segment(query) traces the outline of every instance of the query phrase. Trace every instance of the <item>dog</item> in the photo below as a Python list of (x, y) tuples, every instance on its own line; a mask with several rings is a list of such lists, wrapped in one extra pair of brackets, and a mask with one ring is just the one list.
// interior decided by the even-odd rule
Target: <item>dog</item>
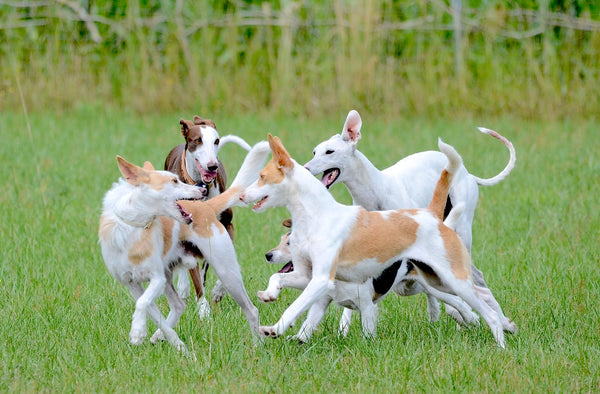
[[(208, 189), (206, 198), (211, 198), (219, 194), (226, 189), (227, 178), (225, 168), (217, 156), (221, 147), (230, 142), (234, 142), (246, 150), (250, 150), (248, 143), (238, 136), (230, 135), (219, 138), (215, 123), (209, 119), (203, 119), (196, 115), (192, 121), (181, 119), (180, 124), (185, 143), (174, 147), (169, 153), (165, 161), (164, 169), (177, 174), (182, 182)], [(204, 262), (201, 269), (196, 265), (189, 271), (196, 293), (199, 315), (204, 318), (210, 314), (210, 306), (205, 297), (205, 282), (208, 265)], [(220, 214), (220, 220), (227, 230), (232, 240), (234, 239), (234, 229), (232, 221), (233, 213), (230, 208)], [(182, 272), (178, 277), (178, 292), (184, 299), (188, 297), (190, 292), (189, 280)], [(219, 302), (227, 293), (218, 279), (212, 291), (214, 303)]]
[[(416, 281), (396, 280), (400, 265), (399, 261), (386, 269), (376, 278), (370, 278), (362, 284), (347, 283), (340, 281), (335, 282), (334, 291), (329, 291), (323, 302), (327, 303), (333, 301), (344, 307), (344, 313), (340, 322), (338, 332), (340, 336), (346, 337), (349, 329), (353, 309), (360, 311), (361, 317), (363, 334), (368, 337), (374, 337), (376, 333), (377, 319), (377, 304), (392, 290), (402, 296), (414, 295), (424, 292), (427, 296), (430, 321), (436, 321), (439, 316), (439, 305), (436, 298), (427, 293), (425, 289)], [(264, 302), (274, 301), (282, 288), (289, 284), (295, 284), (293, 277), (290, 281), (287, 274), (293, 272), (294, 268), (290, 245), (291, 230), (282, 235), (279, 245), (265, 253), (265, 258), (269, 264), (284, 264), (283, 268), (270, 277), (268, 288), (264, 291), (258, 291), (258, 298)], [(298, 334), (292, 337), (300, 342), (307, 342), (310, 338), (313, 330), (319, 323), (314, 321), (305, 321)], [(453, 208), (443, 223), (448, 227), (453, 228), (462, 213), (462, 204)], [(281, 222), (284, 227), (291, 228), (292, 223), (289, 218)], [(303, 267), (303, 271), (309, 272), (311, 267)], [(459, 298), (456, 302), (463, 302)]]
[[(328, 188), (339, 182), (344, 183), (352, 196), (353, 204), (361, 206), (369, 211), (426, 207), (431, 198), (436, 181), (447, 162), (446, 156), (438, 151), (428, 151), (413, 154), (399, 161), (392, 166), (380, 171), (357, 148), (357, 144), (361, 137), (362, 120), (358, 112), (352, 109), (345, 120), (342, 132), (317, 145), (313, 151), (314, 157), (304, 165), (314, 175), (322, 174), (321, 182)], [(508, 176), (514, 167), (516, 160), (516, 154), (512, 143), (497, 132), (484, 128), (478, 128), (481, 132), (496, 138), (503, 142), (509, 151), (509, 161), (503, 170), (492, 178), (483, 179), (469, 173), (462, 164), (457, 171), (451, 186), (445, 211), (445, 216), (451, 209), (452, 205), (464, 204), (463, 214), (454, 229), (470, 252), (472, 243), (472, 224), (478, 199), (478, 185), (487, 186), (495, 185)], [(475, 284), (485, 293), (487, 287), (482, 272), (472, 264), (471, 268)], [(517, 327), (502, 314), (503, 325), (507, 331), (516, 332)], [(446, 306), (446, 312), (459, 321), (461, 316), (450, 306)], [(496, 301), (491, 292), (487, 295), (492, 303)], [(427, 306), (434, 307), (432, 302)], [(349, 310), (345, 314), (352, 314)]]
[[(147, 335), (146, 319), (148, 315), (158, 327), (151, 339), (152, 343), (164, 338), (179, 350), (185, 351), (185, 346), (173, 329), (186, 307), (174, 287), (172, 277), (174, 268), (183, 267), (189, 269), (197, 264), (197, 257), (200, 253), (213, 267), (220, 280), (244, 312), (254, 335), (258, 337), (259, 318), (257, 309), (250, 300), (244, 286), (231, 239), (224, 226), (218, 220), (219, 213), (239, 203), (239, 197), (244, 187), (254, 180), (266, 160), (269, 148), (265, 141), (256, 145), (248, 154), (230, 188), (218, 196), (207, 201), (191, 201), (182, 199), (199, 199), (205, 194), (202, 188), (182, 183), (172, 172), (156, 171), (148, 161), (142, 169), (117, 156), (117, 162), (123, 178), (110, 189), (104, 197), (99, 229), (99, 240), (105, 264), (112, 276), (128, 288), (136, 302), (130, 333), (130, 342), (135, 345), (141, 344)], [(164, 318), (155, 303), (155, 299), (165, 293), (170, 309), (168, 317)], [(141, 285), (148, 282), (146, 289)]]
[(338, 203), (321, 183), (304, 167), (293, 160), (279, 139), (269, 134), (268, 138), (273, 157), (260, 172), (257, 180), (247, 188), (240, 198), (246, 204), (254, 202), (253, 211), (261, 212), (270, 207), (285, 206), (290, 212), (294, 228), (291, 235), (292, 260), (300, 267), (311, 267), (312, 273), (301, 272), (296, 266), (293, 272), (299, 272), (298, 279), (306, 278), (303, 292), (286, 310), (274, 326), (260, 326), (263, 336), (280, 337), (298, 318), (302, 313), (308, 310), (307, 322), (319, 321), (327, 306), (326, 295), (335, 288), (336, 281), (360, 283), (379, 276), (384, 270), (396, 264), (400, 264), (398, 277), (416, 281), (432, 295), (457, 309), (466, 323), (476, 324), (476, 315), (455, 300), (457, 296), (482, 316), (490, 328), (499, 347), (506, 347), (503, 326), (498, 311), (473, 284), (469, 252), (456, 232), (444, 225), (442, 220), (450, 185), (455, 173), (462, 167), (462, 160), (454, 149), (440, 140), (438, 146), (447, 158), (447, 163), (441, 173), (428, 208), (384, 211), (368, 211), (359, 206), (348, 206)]

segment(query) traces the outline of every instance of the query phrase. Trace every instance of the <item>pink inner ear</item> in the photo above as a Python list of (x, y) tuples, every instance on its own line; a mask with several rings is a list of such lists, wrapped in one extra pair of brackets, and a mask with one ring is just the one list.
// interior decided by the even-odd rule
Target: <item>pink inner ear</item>
[(355, 144), (359, 140), (361, 136), (360, 131), (362, 125), (362, 121), (358, 112), (354, 110), (351, 110), (348, 115), (342, 132), (342, 136), (345, 140), (354, 142)]

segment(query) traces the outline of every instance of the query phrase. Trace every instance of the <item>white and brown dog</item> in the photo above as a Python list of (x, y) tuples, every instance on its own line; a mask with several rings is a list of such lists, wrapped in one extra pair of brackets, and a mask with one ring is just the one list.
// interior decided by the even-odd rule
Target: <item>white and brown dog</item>
[[(361, 137), (362, 120), (358, 112), (352, 109), (348, 115), (341, 132), (318, 144), (313, 151), (314, 158), (304, 165), (314, 175), (322, 173), (321, 181), (328, 188), (338, 182), (344, 183), (352, 197), (354, 205), (359, 205), (369, 211), (398, 209), (419, 208), (425, 207), (431, 199), (439, 174), (447, 163), (446, 155), (438, 151), (429, 151), (412, 154), (383, 170), (378, 170), (357, 148), (357, 144)], [(478, 128), (482, 132), (502, 141), (509, 151), (509, 161), (503, 170), (492, 178), (483, 179), (469, 173), (462, 163), (455, 174), (448, 196), (444, 216), (449, 213), (453, 205), (463, 204), (463, 213), (454, 229), (470, 252), (472, 243), (472, 224), (478, 200), (478, 186), (491, 186), (497, 184), (510, 174), (516, 162), (516, 154), (512, 143), (495, 131), (484, 128)], [(471, 268), (474, 282), (483, 293), (488, 288), (482, 273), (472, 263)], [(502, 314), (501, 318), (506, 331), (516, 332), (517, 327)], [(427, 302), (431, 317), (439, 316), (439, 307), (437, 303)], [(460, 315), (451, 307), (446, 306), (446, 311), (454, 318), (460, 321)], [(344, 318), (350, 319), (351, 311), (345, 311)], [(493, 295), (489, 291), (490, 302), (495, 302)]]
[[(243, 310), (253, 333), (258, 334), (258, 311), (249, 298), (244, 286), (232, 241), (224, 227), (218, 220), (219, 213), (239, 202), (239, 197), (244, 187), (255, 180), (269, 153), (268, 145), (264, 142), (256, 145), (248, 154), (230, 188), (220, 195), (207, 201), (187, 201), (181, 199), (202, 198), (202, 189), (180, 182), (173, 173), (165, 171), (155, 171), (150, 163), (146, 163), (142, 169), (118, 157), (119, 168), (124, 178), (114, 184), (104, 197), (99, 229), (99, 239), (105, 264), (112, 275), (127, 287), (136, 301), (130, 334), (131, 343), (137, 345), (143, 341), (147, 333), (146, 320), (148, 315), (159, 328), (150, 340), (154, 342), (164, 337), (179, 350), (184, 350), (185, 346), (173, 329), (183, 312), (185, 305), (175, 290), (172, 279), (173, 269), (182, 266), (189, 269), (197, 264), (197, 255), (201, 254), (211, 265), (227, 290)], [(154, 302), (164, 292), (171, 308), (168, 317), (164, 318)], [(148, 285), (144, 290), (145, 281)]]
[(503, 326), (498, 309), (479, 293), (472, 280), (470, 256), (464, 244), (454, 231), (444, 225), (442, 219), (452, 178), (462, 165), (462, 160), (453, 148), (440, 141), (439, 148), (447, 158), (448, 162), (439, 179), (428, 208), (386, 211), (368, 211), (358, 206), (348, 206), (338, 203), (321, 183), (305, 168), (293, 160), (277, 137), (268, 136), (273, 158), (260, 173), (257, 181), (247, 188), (240, 198), (245, 203), (257, 201), (252, 210), (259, 212), (269, 207), (285, 206), (290, 212), (294, 228), (291, 234), (292, 260), (301, 266), (312, 267), (312, 273), (299, 273), (299, 277), (307, 278), (304, 290), (283, 314), (275, 326), (261, 326), (261, 332), (266, 336), (276, 337), (283, 334), (298, 318), (302, 313), (309, 309), (307, 320), (318, 321), (327, 306), (323, 301), (335, 286), (335, 280), (360, 284), (379, 275), (386, 269), (400, 262), (398, 277), (415, 280), (436, 297), (457, 309), (466, 323), (474, 323), (473, 313), (455, 300), (457, 295), (482, 316), (490, 328), (499, 346), (505, 347)]
[[(387, 268), (376, 278), (370, 278), (362, 284), (351, 283), (335, 280), (334, 289), (330, 289), (326, 297), (320, 301), (327, 305), (331, 300), (344, 307), (344, 314), (340, 322), (338, 331), (339, 335), (345, 337), (349, 330), (351, 315), (352, 310), (360, 312), (363, 334), (368, 337), (372, 337), (376, 334), (377, 318), (377, 304), (391, 291), (403, 296), (407, 296), (422, 293), (427, 295), (430, 320), (435, 321), (440, 316), (431, 316), (432, 312), (439, 314), (439, 307), (437, 299), (429, 294), (418, 282), (398, 277), (398, 273), (402, 262), (398, 261), (391, 266)], [(295, 287), (302, 291), (309, 278), (297, 280), (292, 273), (294, 269), (290, 245), (291, 229), (282, 236), (278, 245), (265, 254), (266, 260), (272, 264), (285, 264), (277, 273), (271, 275), (267, 290), (257, 292), (259, 299), (264, 302), (274, 301), (283, 287)], [(307, 342), (323, 316), (314, 314), (305, 321), (295, 338), (302, 342)], [(462, 213), (462, 206), (455, 206), (444, 221), (445, 226), (453, 228)], [(292, 223), (290, 219), (286, 219), (282, 223), (284, 227), (291, 228)], [(312, 267), (300, 267), (301, 272), (310, 272)], [(460, 298), (455, 301), (464, 304)], [(464, 323), (461, 316), (459, 323)], [(462, 306), (466, 309), (470, 308), (466, 305)], [(474, 320), (478, 319), (475, 314)], [(433, 308), (429, 305), (433, 303)]]
[[(203, 188), (207, 191), (205, 197), (210, 198), (217, 196), (226, 189), (227, 178), (225, 168), (218, 157), (219, 151), (226, 143), (234, 142), (249, 152), (250, 146), (241, 138), (234, 135), (227, 135), (220, 138), (215, 123), (209, 119), (204, 119), (196, 115), (192, 121), (181, 119), (180, 124), (185, 143), (178, 145), (170, 151), (165, 161), (164, 169), (177, 174), (183, 182)], [(204, 317), (210, 314), (210, 307), (205, 297), (205, 284), (208, 265), (205, 260), (200, 270), (197, 265), (189, 271), (196, 292), (199, 316)], [(234, 229), (232, 221), (233, 213), (231, 209), (227, 209), (219, 215), (219, 219), (227, 230), (232, 240), (234, 239)], [(189, 280), (182, 272), (178, 277), (178, 293), (184, 298), (188, 298), (190, 291)], [(212, 291), (214, 303), (220, 301), (226, 293), (220, 281), (217, 281)]]

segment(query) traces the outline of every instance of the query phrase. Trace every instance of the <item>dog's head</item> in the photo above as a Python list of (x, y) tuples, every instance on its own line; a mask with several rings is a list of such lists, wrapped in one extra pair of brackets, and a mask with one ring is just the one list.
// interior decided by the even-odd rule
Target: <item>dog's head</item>
[(181, 132), (186, 142), (186, 168), (192, 178), (196, 180), (200, 179), (206, 184), (212, 183), (216, 177), (219, 164), (217, 156), (220, 141), (215, 123), (209, 119), (203, 119), (198, 116), (194, 116), (193, 121), (180, 119)]
[[(291, 230), (281, 236), (280, 243), (274, 248), (268, 251), (265, 255), (266, 261), (272, 264), (283, 263), (287, 263), (291, 261), (292, 255), (291, 257), (290, 240)], [(282, 225), (288, 228), (291, 228), (291, 219), (287, 219), (282, 222)]]
[(251, 202), (257, 202), (253, 207), (254, 212), (260, 212), (270, 207), (284, 206), (287, 202), (285, 190), (289, 182), (288, 175), (295, 169), (295, 162), (291, 157), (279, 139), (269, 134), (268, 139), (272, 154), (272, 158), (260, 172), (258, 180), (248, 187), (240, 197), (240, 200), (247, 204)]
[(199, 199), (203, 197), (203, 191), (198, 187), (186, 184), (180, 181), (176, 175), (167, 171), (156, 171), (150, 162), (146, 162), (143, 167), (139, 167), (127, 161), (121, 157), (117, 156), (118, 167), (126, 182), (140, 190), (133, 203), (139, 205), (140, 209), (151, 216), (167, 216), (184, 223), (189, 224), (192, 220), (191, 215), (186, 212), (177, 202), (177, 200), (194, 199)]
[(350, 163), (355, 152), (357, 143), (361, 136), (360, 130), (362, 125), (362, 121), (358, 112), (352, 109), (348, 115), (341, 134), (334, 135), (329, 139), (317, 145), (313, 151), (314, 158), (304, 165), (314, 175), (323, 173), (321, 182), (328, 188), (339, 181), (344, 182), (346, 172), (349, 171)]

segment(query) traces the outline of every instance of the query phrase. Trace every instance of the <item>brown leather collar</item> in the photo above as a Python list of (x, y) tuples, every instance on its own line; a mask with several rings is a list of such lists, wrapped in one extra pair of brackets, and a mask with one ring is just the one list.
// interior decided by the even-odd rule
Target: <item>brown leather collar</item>
[(182, 174), (184, 179), (183, 179), (185, 183), (192, 185), (195, 185), (196, 183), (191, 177), (188, 172), (186, 166), (186, 160), (185, 162), (186, 156), (186, 150), (188, 149), (184, 149), (181, 161), (181, 174)]

